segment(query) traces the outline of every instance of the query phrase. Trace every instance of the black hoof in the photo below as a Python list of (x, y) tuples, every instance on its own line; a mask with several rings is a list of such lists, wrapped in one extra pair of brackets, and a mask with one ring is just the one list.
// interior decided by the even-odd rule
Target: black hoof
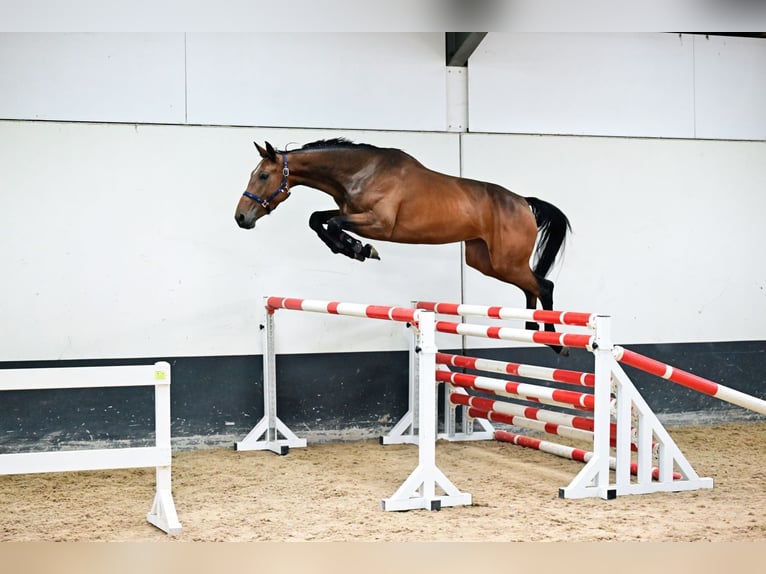
[(375, 259), (379, 260), (380, 258), (376, 249), (369, 244), (364, 245), (362, 248), (360, 242), (359, 248), (354, 250), (353, 254), (349, 255), (353, 258), (359, 261), (363, 261), (367, 259)]
[(377, 251), (372, 245), (368, 244), (366, 244), (364, 248), (364, 252), (367, 258), (378, 260), (380, 260), (380, 257)]

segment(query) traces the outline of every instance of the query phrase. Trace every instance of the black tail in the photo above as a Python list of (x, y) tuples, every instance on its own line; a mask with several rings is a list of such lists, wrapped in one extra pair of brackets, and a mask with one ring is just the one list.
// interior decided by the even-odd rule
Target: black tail
[(526, 200), (530, 206), (537, 222), (538, 230), (538, 240), (535, 252), (535, 262), (533, 270), (536, 275), (542, 278), (546, 277), (554, 263), (559, 252), (563, 250), (565, 244), (567, 232), (571, 230), (570, 222), (563, 212), (553, 205), (537, 198), (527, 196)]

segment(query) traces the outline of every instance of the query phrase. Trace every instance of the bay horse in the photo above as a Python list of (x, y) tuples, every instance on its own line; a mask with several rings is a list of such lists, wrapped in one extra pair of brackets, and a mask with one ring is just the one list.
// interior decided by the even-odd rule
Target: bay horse
[[(314, 141), (291, 151), (277, 150), (267, 141), (264, 148), (254, 143), (262, 159), (251, 174), (247, 187), (236, 208), (235, 221), (241, 228), (251, 229), (261, 217), (268, 215), (290, 196), (291, 187), (302, 185), (319, 190), (331, 196), (339, 208), (312, 213), (308, 224), (332, 251), (360, 261), (380, 258), (377, 249), (351, 236), (350, 232), (367, 239), (412, 244), (438, 244), (465, 242), (465, 263), (484, 274), (519, 287), (525, 293), (527, 309), (535, 309), (538, 299), (545, 310), (553, 309), (553, 283), (546, 278), (565, 242), (570, 223), (562, 211), (548, 202), (532, 197), (522, 197), (496, 184), (443, 174), (429, 169), (402, 150), (352, 142), (342, 138)], [(527, 322), (526, 329), (538, 330), (537, 323)], [(557, 353), (566, 354), (566, 348), (551, 346)], [(553, 325), (546, 324), (546, 330), (555, 331)], [(533, 250), (535, 263), (530, 267)]]

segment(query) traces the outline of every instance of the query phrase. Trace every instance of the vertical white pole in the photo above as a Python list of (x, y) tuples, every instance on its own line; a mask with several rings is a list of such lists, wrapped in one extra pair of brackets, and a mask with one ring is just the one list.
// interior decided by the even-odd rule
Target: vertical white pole
[(420, 311), (418, 317), (418, 375), (420, 391), (419, 402), (419, 465), (423, 473), (423, 489), (422, 496), (428, 501), (435, 500), (435, 483), (436, 477), (435, 446), (437, 432), (436, 403), (435, 357), (436, 349), (435, 342), (434, 313), (430, 312)]
[(266, 438), (267, 443), (278, 440), (277, 431), (276, 396), (275, 355), (274, 311), (267, 309), (265, 317), (265, 327), (263, 331), (263, 344), (264, 348), (263, 363), (263, 385), (264, 407), (264, 417), (267, 421)]
[(610, 426), (611, 380), (611, 362), (613, 361), (611, 335), (611, 322), (609, 316), (597, 316), (595, 322), (596, 326), (594, 355), (595, 359), (595, 381), (594, 398), (595, 402), (594, 419), (594, 442), (593, 447), (594, 457), (598, 460), (596, 472), (596, 486), (600, 489), (602, 498), (614, 498), (617, 494), (608, 492), (610, 473), (609, 463), (610, 453)]
[(171, 375), (169, 363), (163, 361), (155, 363), (155, 426), (156, 446), (161, 449), (165, 448), (169, 451), (171, 447), (170, 418), (170, 391)]
[(643, 485), (650, 485), (652, 480), (653, 445), (652, 447), (653, 435), (651, 425), (644, 413), (639, 412), (637, 418), (638, 435), (637, 442), (638, 449), (637, 456), (638, 467), (637, 482)]
[(164, 464), (156, 467), (156, 492), (152, 508), (147, 515), (147, 520), (171, 535), (180, 533), (182, 528), (178, 519), (172, 495), (171, 472), (172, 451), (171, 446), (170, 415), (170, 394), (171, 372), (169, 363), (163, 361), (155, 363), (154, 367), (155, 407), (155, 436), (156, 448), (162, 452)]
[(156, 362), (155, 367), (155, 432), (156, 448), (167, 451), (164, 465), (156, 467), (156, 488), (158, 492), (171, 490), (171, 444), (170, 421), (170, 390), (171, 376), (169, 362)]
[(632, 403), (630, 389), (626, 388), (618, 381), (616, 381), (616, 442), (615, 465), (615, 481), (618, 487), (629, 485), (631, 480), (630, 468), (631, 458), (631, 443)]
[(419, 375), (419, 355), (415, 348), (419, 345), (420, 334), (417, 326), (413, 324), (411, 328), (413, 332), (409, 340), (409, 385), (408, 398), (409, 404), (408, 411), (412, 417), (410, 429), (410, 435), (414, 438), (419, 436), (419, 383), (418, 379)]

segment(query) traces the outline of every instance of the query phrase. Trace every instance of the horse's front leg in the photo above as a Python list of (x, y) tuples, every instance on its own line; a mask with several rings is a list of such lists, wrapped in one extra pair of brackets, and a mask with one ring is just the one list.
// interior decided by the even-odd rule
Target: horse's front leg
[(353, 237), (343, 230), (348, 229), (352, 231), (356, 231), (355, 225), (350, 216), (343, 215), (339, 215), (329, 219), (327, 223), (327, 231), (332, 235), (337, 237), (343, 246), (342, 253), (356, 260), (363, 261), (368, 258), (373, 259), (380, 259), (378, 252), (372, 245), (368, 244), (363, 245), (361, 241)]
[(337, 234), (333, 235), (325, 226), (330, 218), (340, 215), (340, 210), (329, 210), (327, 211), (313, 212), (309, 219), (309, 225), (311, 229), (315, 231), (321, 240), (330, 248), (333, 253), (344, 253), (344, 247)]
[(380, 259), (377, 252), (370, 244), (364, 245), (358, 240), (352, 237), (343, 230), (343, 225), (346, 217), (341, 215), (339, 210), (327, 210), (313, 213), (309, 220), (309, 225), (329, 248), (335, 253), (340, 253), (354, 259), (362, 261), (368, 258)]

